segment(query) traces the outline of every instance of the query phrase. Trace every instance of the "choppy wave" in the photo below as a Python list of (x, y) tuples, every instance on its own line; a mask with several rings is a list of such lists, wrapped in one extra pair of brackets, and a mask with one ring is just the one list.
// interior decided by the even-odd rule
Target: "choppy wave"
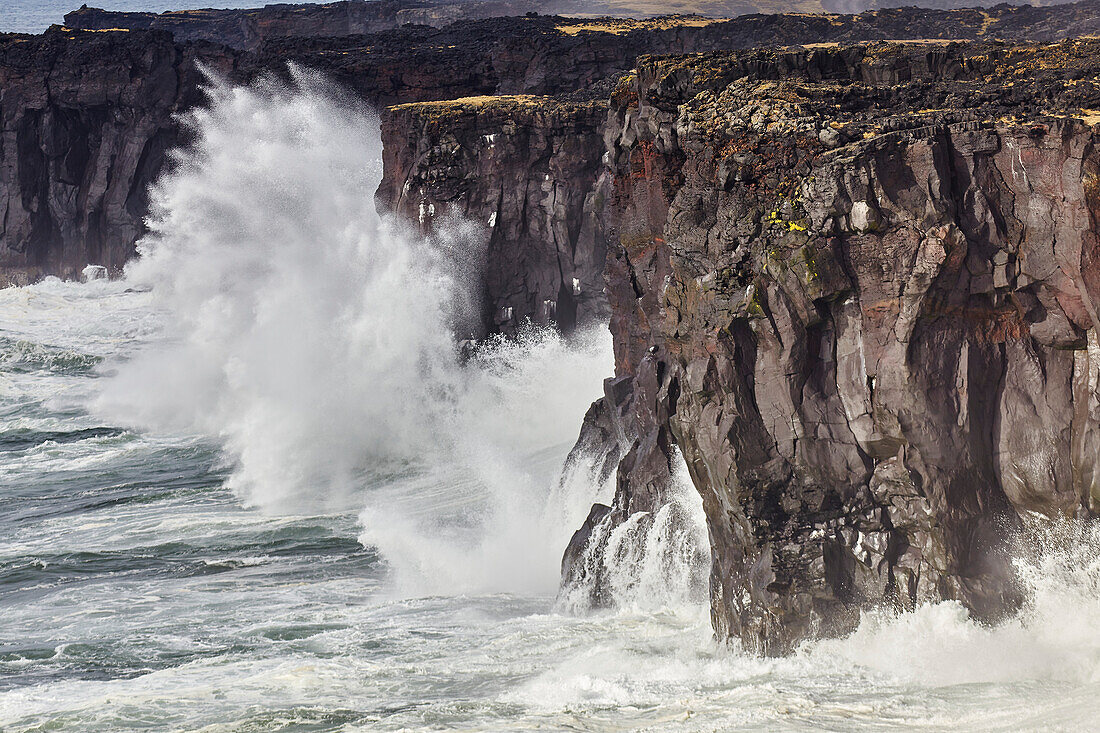
[(41, 370), (76, 375), (88, 374), (98, 365), (101, 359), (93, 355), (85, 354), (68, 349), (59, 348), (24, 340), (16, 340), (0, 337), (0, 370), (16, 372)]

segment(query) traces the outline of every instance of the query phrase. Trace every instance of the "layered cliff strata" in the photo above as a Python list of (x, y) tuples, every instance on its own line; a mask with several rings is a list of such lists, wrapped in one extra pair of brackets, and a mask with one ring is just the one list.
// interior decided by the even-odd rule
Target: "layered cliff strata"
[(1100, 297), (1098, 165), (1092, 110), (1100, 106), (1098, 44), (1090, 41), (1026, 47), (903, 44), (645, 59), (615, 99), (608, 134), (613, 196), (608, 276), (618, 380), (602, 412), (637, 435), (619, 473), (615, 504), (595, 521), (619, 521), (659, 498), (673, 443), (682, 451), (703, 501), (712, 548), (711, 603), (715, 631), (766, 652), (782, 652), (807, 635), (850, 630), (860, 609), (880, 604), (906, 607), (930, 599), (958, 599), (980, 618), (994, 619), (1018, 603), (1005, 545), (1023, 515), (1088, 516), (1100, 508), (1097, 301)]

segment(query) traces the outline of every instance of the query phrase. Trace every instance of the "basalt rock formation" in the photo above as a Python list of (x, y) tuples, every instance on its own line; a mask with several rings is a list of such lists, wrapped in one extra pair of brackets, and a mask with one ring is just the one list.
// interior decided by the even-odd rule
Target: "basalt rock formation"
[[(285, 73), (288, 60), (324, 73), (372, 104), (385, 105), (496, 94), (574, 95), (631, 68), (640, 53), (676, 53), (807, 42), (834, 43), (881, 38), (1020, 37), (1044, 40), (1100, 30), (1100, 0), (1087, 1), (1053, 8), (1008, 7), (961, 11), (883, 10), (854, 16), (804, 15), (751, 16), (722, 22), (686, 17), (641, 22), (540, 16), (467, 20), (444, 27), (404, 26), (372, 33), (328, 37), (285, 34), (352, 33), (374, 24), (346, 25), (364, 3), (318, 7), (273, 6), (262, 11), (233, 11), (240, 24), (218, 25), (221, 15), (203, 12), (154, 16), (171, 25), (173, 35), (143, 28), (153, 25), (147, 16), (79, 10), (77, 23), (90, 27), (131, 25), (135, 31), (75, 31), (58, 28), (40, 36), (0, 36), (0, 198), (5, 216), (0, 223), (0, 282), (24, 282), (49, 273), (70, 278), (87, 264), (101, 264), (116, 272), (134, 252), (134, 243), (143, 231), (147, 185), (165, 168), (168, 150), (180, 141), (175, 115), (203, 101), (195, 60), (242, 84), (264, 73)], [(593, 157), (569, 163), (587, 181), (603, 150), (584, 144)], [(540, 284), (528, 292), (542, 303), (568, 301), (568, 287), (556, 297)], [(531, 245), (548, 253), (576, 234), (569, 234)], [(588, 269), (561, 280), (581, 279), (582, 301), (594, 274)], [(249, 51), (188, 38), (211, 38), (248, 47)], [(599, 245), (577, 244), (580, 252), (595, 252)], [(519, 309), (539, 319), (538, 305)], [(392, 8), (443, 7), (410, 3)], [(383, 4), (371, 5), (370, 12), (384, 13)], [(552, 128), (541, 138), (554, 139)]]
[(197, 59), (217, 67), (217, 58), (198, 48), (181, 49), (166, 32), (137, 32), (130, 34), (89, 34), (76, 43), (68, 34), (52, 33), (39, 37), (0, 35), (0, 284), (31, 282), (44, 273), (72, 277), (91, 262), (117, 271), (133, 253), (147, 207), (147, 188), (162, 168), (168, 151), (178, 143), (179, 135), (172, 113), (199, 102)]
[(608, 316), (603, 277), (606, 246), (598, 215), (606, 193), (596, 187), (604, 145), (600, 129), (607, 116), (607, 101), (564, 101), (551, 98), (502, 96), (403, 105), (388, 109), (383, 121), (384, 176), (378, 195), (380, 205), (418, 223), (422, 231), (430, 233), (436, 221), (452, 221), (455, 215), (480, 225), (486, 241), (482, 276), (485, 331), (513, 332), (527, 320), (541, 324), (556, 323), (567, 332), (579, 322), (606, 321)]
[[(1090, 516), (1100, 508), (1100, 340), (1100, 228), (1100, 159), (1093, 125), (1100, 102), (1099, 43), (1079, 41), (1043, 46), (899, 44), (647, 58), (614, 96), (607, 134), (610, 177), (608, 287), (618, 376), (586, 425), (588, 434), (630, 430), (636, 438), (618, 467), (618, 490), (612, 508), (595, 508), (590, 522), (618, 522), (661, 501), (674, 445), (681, 451), (703, 501), (712, 549), (711, 610), (716, 633), (762, 651), (781, 654), (808, 635), (842, 633), (854, 627), (859, 610), (882, 604), (905, 608), (929, 599), (957, 599), (982, 619), (995, 619), (1019, 602), (1006, 552), (1008, 539), (1026, 515)], [(566, 580), (574, 580), (581, 539), (566, 555)]]

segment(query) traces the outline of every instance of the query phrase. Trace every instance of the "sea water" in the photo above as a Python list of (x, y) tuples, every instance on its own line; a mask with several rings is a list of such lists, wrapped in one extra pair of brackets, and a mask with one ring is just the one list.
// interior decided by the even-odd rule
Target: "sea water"
[(92, 0), (86, 3), (82, 0), (1, 0), (0, 5), (0, 32), (13, 32), (37, 34), (46, 30), (51, 24), (63, 24), (65, 14), (77, 9), (84, 4), (104, 10), (154, 12), (209, 8), (225, 9), (234, 8), (249, 8), (275, 3), (266, 3), (260, 0)]
[(1031, 595), (1020, 615), (995, 628), (975, 624), (956, 603), (933, 604), (906, 614), (870, 613), (849, 639), (810, 641), (788, 658), (765, 660), (712, 640), (706, 604), (706, 534), (697, 497), (679, 466), (677, 499), (688, 522), (672, 537), (665, 522), (614, 570), (615, 608), (591, 613), (556, 598), (561, 551), (594, 500), (608, 501), (612, 488), (581, 465), (561, 472), (586, 408), (613, 370), (609, 334), (600, 326), (569, 339), (535, 328), (460, 358), (453, 342), (472, 317), (480, 239), (459, 221), (428, 242), (374, 212), (373, 193), (379, 174), (378, 120), (322, 81), (299, 71), (289, 86), (265, 80), (246, 90), (213, 84), (210, 107), (187, 118), (197, 140), (153, 191), (149, 234), (123, 280), (65, 283), (55, 280), (0, 291), (0, 731), (312, 731), (442, 729), (481, 730), (1091, 730), (1100, 715), (1100, 532), (1077, 524), (1047, 527), (1022, 538), (1018, 567)]

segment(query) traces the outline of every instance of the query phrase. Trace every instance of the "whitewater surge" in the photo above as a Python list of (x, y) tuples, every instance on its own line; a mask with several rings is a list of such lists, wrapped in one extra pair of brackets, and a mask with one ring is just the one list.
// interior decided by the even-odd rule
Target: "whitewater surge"
[(992, 627), (969, 620), (966, 609), (953, 601), (926, 605), (906, 614), (873, 613), (865, 615), (858, 630), (847, 639), (823, 641), (809, 647), (811, 654), (829, 654), (845, 657), (854, 664), (892, 674), (909, 681), (942, 686), (981, 683), (1000, 683), (1031, 679), (1047, 682), (1100, 684), (1100, 525), (1067, 520), (1032, 520), (1016, 539), (1016, 558), (1013, 562), (1026, 598), (1021, 609), (1009, 619)]
[(175, 345), (144, 354), (122, 368), (102, 401), (101, 410), (147, 425), (190, 429), (221, 437), (235, 461), (232, 485), (246, 501), (277, 511), (297, 507), (342, 508), (360, 473), (372, 465), (412, 460), (433, 448), (441, 436), (445, 405), (458, 386), (448, 314), (461, 311), (462, 296), (437, 250), (410, 238), (375, 213), (373, 199), (381, 160), (375, 118), (319, 80), (297, 71), (291, 87), (270, 78), (255, 88), (234, 88), (215, 82), (208, 89), (212, 104), (184, 118), (196, 138), (193, 148), (175, 156), (175, 170), (153, 188), (149, 233), (138, 245), (140, 256), (125, 271), (132, 285), (152, 289), (156, 305), (166, 311)]
[(543, 521), (544, 502), (586, 409), (613, 368), (609, 333), (600, 327), (566, 342), (555, 330), (528, 328), (515, 341), (490, 340), (467, 358), (460, 358), (455, 339), (471, 329), (476, 316), (481, 239), (470, 224), (454, 221), (428, 242), (375, 211), (373, 195), (381, 175), (378, 121), (374, 114), (309, 72), (291, 68), (290, 82), (267, 79), (247, 89), (211, 82), (209, 108), (195, 111), (184, 120), (195, 136), (193, 147), (176, 156), (175, 169), (153, 189), (150, 232), (139, 244), (140, 257), (125, 270), (131, 286), (151, 289), (154, 305), (165, 313), (173, 341), (123, 364), (96, 407), (116, 421), (149, 429), (191, 431), (221, 440), (231, 467), (229, 485), (246, 503), (273, 512), (343, 511), (362, 505), (363, 543), (382, 549), (405, 593), (554, 589), (561, 550), (584, 516), (585, 499), (566, 503), (579, 509)]
[(585, 410), (612, 368), (608, 333), (600, 328), (566, 341), (551, 330), (530, 329), (514, 340), (491, 340), (464, 360), (455, 353), (480, 253), (460, 222), (437, 241), (423, 242), (373, 211), (379, 152), (375, 117), (307, 73), (295, 72), (289, 84), (267, 81), (243, 90), (213, 84), (211, 108), (190, 117), (197, 141), (156, 189), (149, 236), (123, 282), (60, 283), (0, 290), (0, 613), (0, 730), (376, 731), (421, 728), (479, 730), (1090, 730), (1100, 712), (1100, 529), (1075, 522), (1037, 523), (1019, 538), (1017, 567), (1028, 600), (1018, 615), (995, 627), (975, 623), (954, 603), (933, 604), (903, 614), (869, 613), (849, 638), (808, 642), (787, 659), (762, 659), (713, 641), (706, 606), (707, 546), (699, 499), (680, 463), (673, 503), (652, 517), (635, 516), (607, 539), (615, 607), (590, 614), (554, 595), (561, 552), (593, 501), (609, 501), (614, 481), (583, 460), (560, 472)]

